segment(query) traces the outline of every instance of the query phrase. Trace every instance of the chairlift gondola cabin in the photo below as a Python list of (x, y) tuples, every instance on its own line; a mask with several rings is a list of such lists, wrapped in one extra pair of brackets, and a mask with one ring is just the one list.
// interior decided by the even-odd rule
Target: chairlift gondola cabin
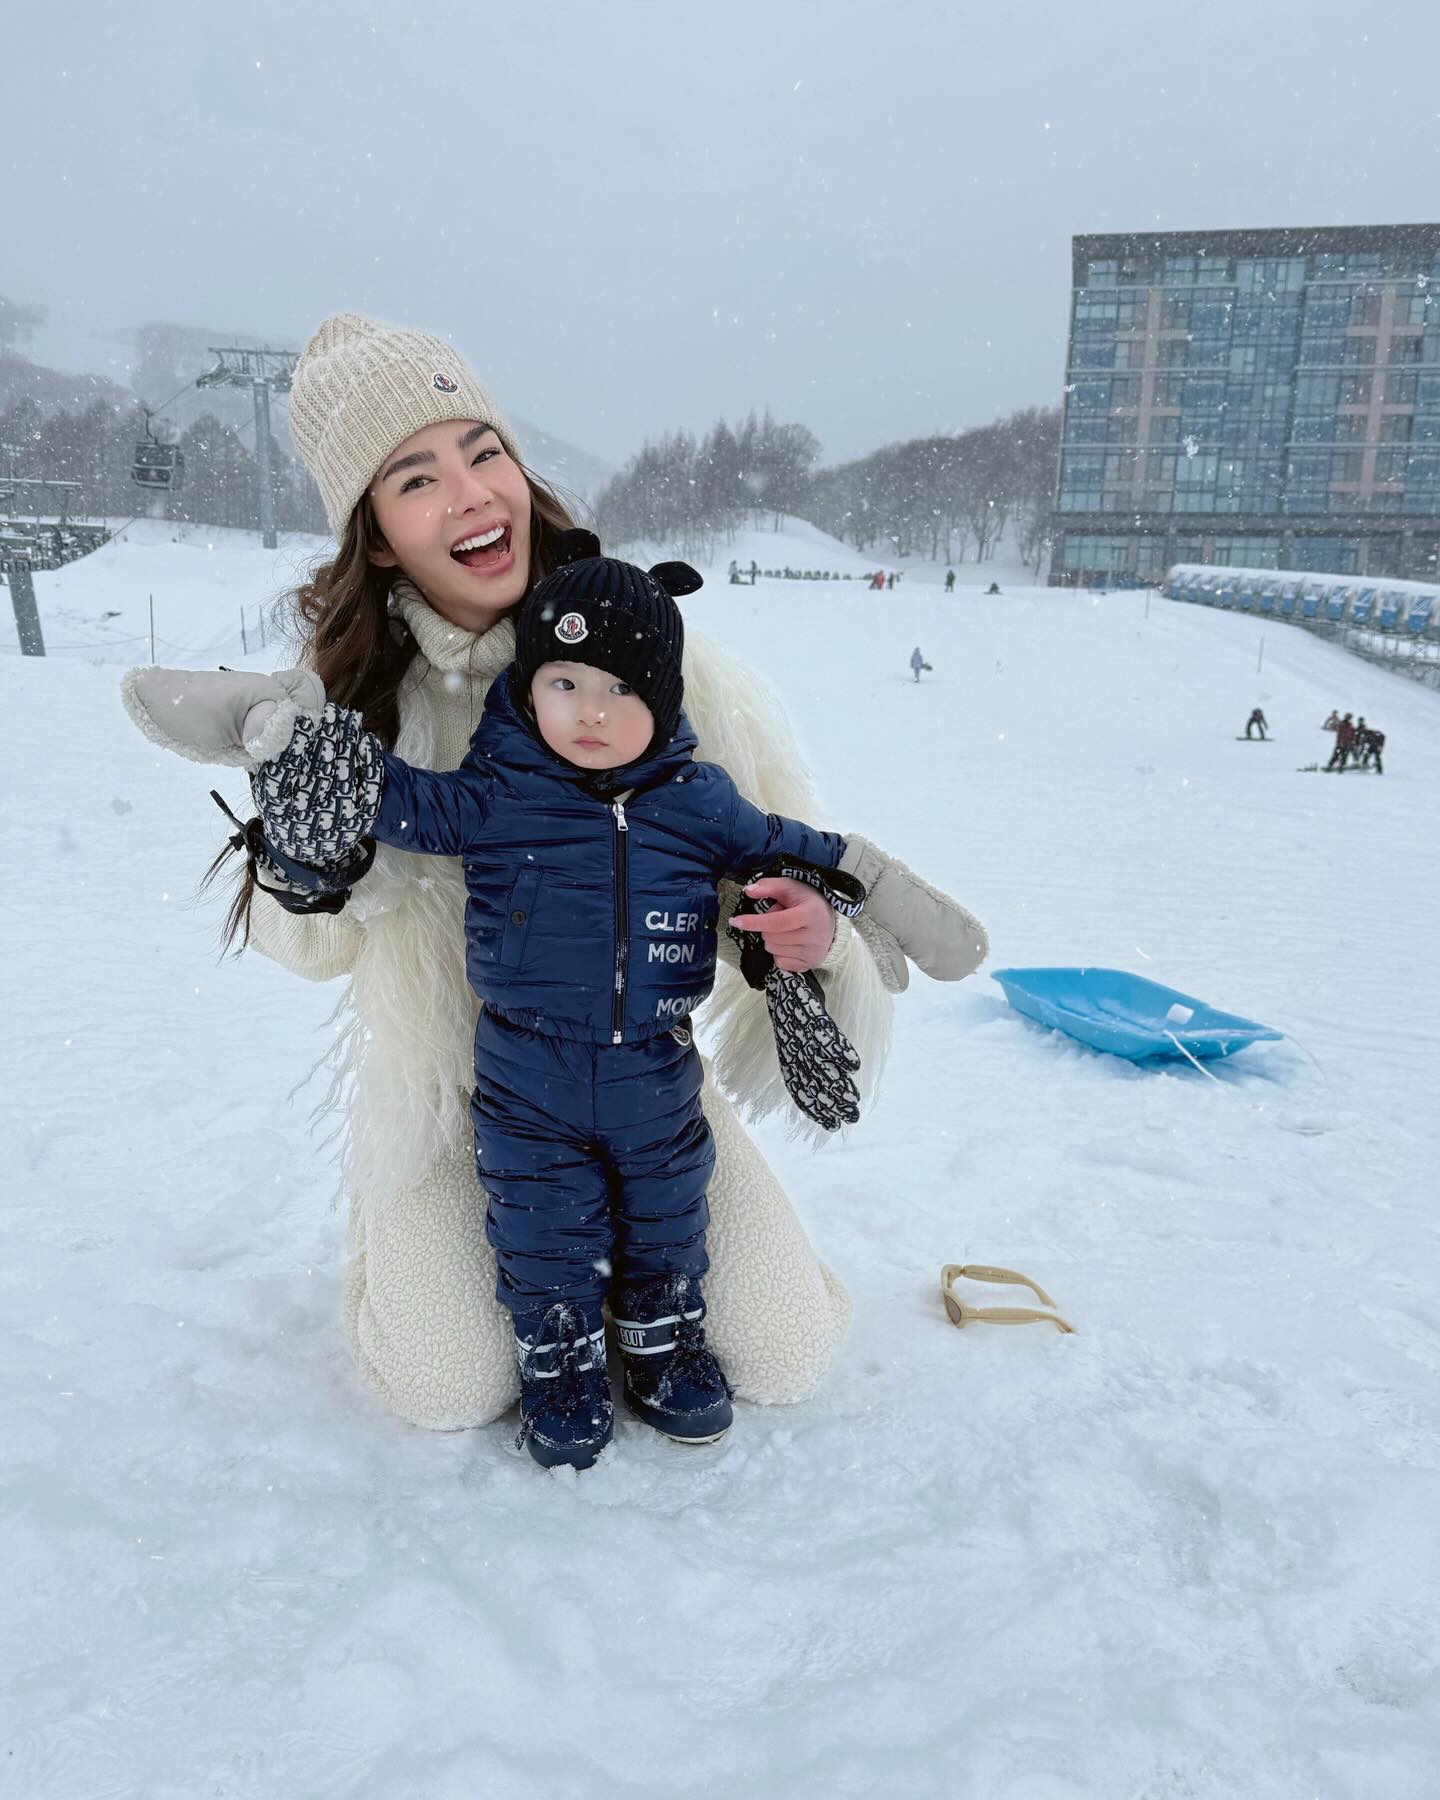
[(154, 490), (178, 491), (183, 485), (184, 458), (177, 445), (147, 440), (136, 444), (132, 466), (132, 479), (137, 485)]

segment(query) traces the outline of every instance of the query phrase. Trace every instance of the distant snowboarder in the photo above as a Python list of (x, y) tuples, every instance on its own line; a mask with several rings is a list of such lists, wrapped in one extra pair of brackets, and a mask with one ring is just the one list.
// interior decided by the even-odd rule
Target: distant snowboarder
[(910, 664), (915, 682), (919, 681), (922, 672), (932, 672), (932, 666), (924, 658), (922, 652), (918, 646), (912, 650)]
[(892, 571), (887, 577), (886, 582), (887, 589), (892, 590), (894, 589), (896, 577)]
[(954, 592), (956, 577), (953, 568), (947, 570), (945, 578), (944, 591), (948, 594)]
[(1376, 772), (1383, 775), (1383, 751), (1387, 734), (1376, 728), (1368, 728), (1366, 735), (1366, 742), (1364, 756), (1364, 766), (1373, 766)]
[(1260, 740), (1265, 740), (1267, 731), (1267, 722), (1262, 709), (1258, 706), (1252, 710), (1247, 722), (1244, 736), (1248, 739), (1252, 737), (1252, 728), (1258, 727)]
[(1350, 713), (1346, 712), (1335, 727), (1335, 745), (1330, 758), (1325, 767), (1326, 771), (1343, 772), (1347, 760), (1353, 752), (1356, 739), (1356, 728)]
[(987, 595), (1001, 595), (1001, 590), (997, 582), (992, 580), (991, 584), (985, 591)]

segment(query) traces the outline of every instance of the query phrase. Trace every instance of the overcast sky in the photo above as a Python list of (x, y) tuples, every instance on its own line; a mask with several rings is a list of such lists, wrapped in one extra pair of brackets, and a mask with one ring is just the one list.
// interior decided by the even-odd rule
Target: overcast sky
[(765, 408), (812, 425), (829, 460), (1059, 397), (1074, 232), (1423, 221), (1440, 217), (1440, 5), (1434, 0), (1055, 1), (896, 0), (864, 6), (844, 0), (558, 0), (426, 5), (294, 0), (120, 6), (70, 1), (8, 9), (0, 50), (0, 295), (47, 306), (50, 320), (28, 353), (69, 367), (98, 365), (106, 335), (156, 319), (254, 333), (297, 346), (327, 312), (352, 308), (454, 337), (503, 406), (616, 465), (659, 431)]

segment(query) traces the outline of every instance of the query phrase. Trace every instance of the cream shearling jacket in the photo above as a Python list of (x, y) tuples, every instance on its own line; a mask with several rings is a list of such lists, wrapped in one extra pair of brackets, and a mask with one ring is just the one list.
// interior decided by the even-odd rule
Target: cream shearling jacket
[[(343, 913), (292, 915), (258, 892), (250, 924), (252, 945), (298, 975), (321, 981), (349, 975), (335, 1015), (338, 1036), (324, 1061), (332, 1078), (324, 1105), (341, 1143), (350, 1232), (345, 1318), (356, 1365), (370, 1389), (412, 1423), (444, 1430), (476, 1425), (503, 1413), (518, 1393), (510, 1319), (495, 1297), (495, 1259), (484, 1237), (485, 1198), (476, 1177), (468, 1109), (476, 1006), (464, 967), (464, 887), (458, 860), (412, 856), (383, 846)], [(843, 1289), (815, 1255), (778, 1182), (747, 1136), (730, 1102), (752, 1117), (782, 1111), (800, 1135), (812, 1129), (790, 1103), (779, 1069), (764, 999), (722, 964), (715, 993), (698, 1019), (702, 1041), (712, 1047), (703, 1102), (716, 1142), (706, 1293), (710, 1339), (740, 1397), (768, 1403), (803, 1400), (822, 1382), (845, 1330), (850, 1305)], [(449, 624), (403, 579), (391, 599), (418, 646), (401, 688), (397, 753), (420, 766), (453, 770), (466, 754), (490, 682), (514, 657), (514, 631), (507, 618), (479, 636)], [(746, 796), (765, 809), (815, 820), (816, 808), (786, 721), (753, 676), (718, 647), (690, 632), (684, 666), (686, 712), (699, 737), (698, 758), (723, 764)], [(872, 1093), (888, 1046), (890, 999), (875, 963), (843, 919), (821, 973), (829, 1008), (862, 1056), (862, 1103)], [(725, 917), (740, 896), (721, 894)]]

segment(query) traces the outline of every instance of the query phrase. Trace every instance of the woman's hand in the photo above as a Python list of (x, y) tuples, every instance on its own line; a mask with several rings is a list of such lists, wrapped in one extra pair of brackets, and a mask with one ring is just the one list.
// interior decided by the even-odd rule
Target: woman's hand
[(742, 890), (748, 897), (773, 901), (773, 910), (762, 913), (733, 915), (729, 922), (734, 928), (758, 932), (779, 969), (797, 973), (815, 969), (829, 952), (836, 930), (836, 914), (820, 893), (798, 881), (784, 877), (762, 877)]

